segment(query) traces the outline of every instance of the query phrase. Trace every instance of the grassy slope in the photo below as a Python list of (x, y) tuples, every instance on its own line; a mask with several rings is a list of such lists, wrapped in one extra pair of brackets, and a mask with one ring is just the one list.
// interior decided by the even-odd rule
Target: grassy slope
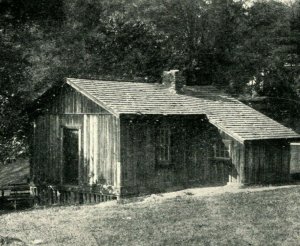
[(53, 208), (8, 214), (0, 216), (0, 235), (5, 236), (17, 237), (28, 243), (32, 242), (36, 239), (41, 239), (47, 245), (157, 245), (271, 245), (300, 245), (300, 187), (295, 188), (282, 189), (249, 193), (225, 194), (206, 197), (197, 197), (189, 195), (159, 202), (132, 203), (123, 205), (111, 204), (101, 204), (103, 205)]
[(29, 177), (29, 161), (25, 159), (20, 159), (15, 162), (4, 166), (0, 164), (0, 187), (8, 184), (19, 183), (27, 182), (27, 178)]

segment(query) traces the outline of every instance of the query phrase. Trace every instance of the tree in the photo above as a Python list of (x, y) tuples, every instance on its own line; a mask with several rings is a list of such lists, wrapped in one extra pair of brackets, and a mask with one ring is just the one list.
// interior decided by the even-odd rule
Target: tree
[(298, 39), (295, 35), (293, 28), (293, 20), (290, 7), (282, 3), (275, 1), (269, 1), (267, 2), (255, 2), (248, 10), (247, 25), (248, 29), (246, 33), (245, 43), (243, 45), (244, 58), (243, 63), (250, 78), (253, 79), (250, 86), (252, 91), (254, 90), (258, 96), (265, 98), (259, 107), (262, 107), (264, 113), (288, 126), (295, 127), (300, 108), (299, 99), (296, 92), (295, 87), (296, 80), (295, 71), (292, 67), (294, 66), (296, 56), (296, 43)]
[(0, 35), (0, 55), (2, 62), (0, 62), (0, 137), (0, 161), (8, 161), (26, 152), (26, 146), (24, 132), (22, 131), (25, 120), (25, 116), (21, 115), (24, 104), (28, 99), (28, 93), (30, 90), (30, 86), (27, 82), (27, 75), (26, 70), (27, 62), (22, 55), (21, 46), (15, 39), (15, 37), (11, 37), (9, 32), (4, 33), (4, 30)]
[(181, 0), (167, 0), (163, 1), (155, 0), (149, 1), (140, 1), (135, 11), (139, 17), (147, 20), (155, 24), (158, 30), (167, 34), (168, 38), (166, 49), (171, 50), (168, 64), (166, 66), (169, 68), (175, 67), (183, 70), (189, 84), (215, 84), (228, 85), (235, 75), (231, 72), (239, 62), (237, 56), (237, 50), (241, 42), (244, 22), (244, 10), (242, 1), (237, 2), (232, 0), (223, 1), (217, 0), (210, 1), (198, 0), (185, 1)]
[(291, 12), (291, 17), (290, 21), (291, 31), (290, 37), (291, 35), (291, 49), (288, 64), (289, 64), (294, 77), (295, 84), (295, 88), (298, 92), (298, 96), (300, 96), (299, 90), (300, 88), (300, 1), (298, 0), (292, 5)]
[[(11, 161), (21, 155), (26, 155), (28, 151), (27, 133), (28, 121), (26, 114), (24, 112), (24, 107), (34, 98), (33, 91), (34, 86), (31, 80), (29, 71), (30, 63), (26, 51), (26, 44), (30, 39), (30, 27), (36, 23), (44, 23), (52, 19), (47, 9), (52, 3), (54, 7), (57, 1), (52, 1), (50, 5), (45, 6), (46, 1), (20, 1), (4, 0), (0, 2), (0, 163)], [(45, 16), (46, 12), (49, 15)]]
[(243, 63), (250, 78), (254, 78), (254, 85), (256, 92), (260, 95), (275, 97), (286, 97), (293, 96), (293, 85), (294, 83), (291, 71), (287, 66), (290, 62), (293, 45), (291, 41), (290, 16), (290, 9), (285, 5), (276, 1), (269, 1), (267, 2), (256, 2), (248, 9), (248, 19), (246, 37), (243, 46), (243, 50), (244, 58)]
[(163, 64), (166, 62), (167, 52), (164, 48), (165, 35), (157, 30), (154, 25), (140, 19), (134, 20), (124, 15), (121, 11), (120, 5), (116, 5), (117, 0), (112, 2), (102, 1), (78, 1), (66, 1), (64, 6), (65, 18), (63, 25), (51, 30), (35, 29), (33, 36), (38, 37), (34, 41), (30, 54), (32, 66), (31, 70), (35, 81), (39, 81), (36, 85), (36, 89), (42, 91), (54, 82), (60, 80), (64, 77), (68, 77), (114, 79), (122, 79), (133, 80), (137, 78), (147, 81), (153, 81), (158, 79), (163, 68)]

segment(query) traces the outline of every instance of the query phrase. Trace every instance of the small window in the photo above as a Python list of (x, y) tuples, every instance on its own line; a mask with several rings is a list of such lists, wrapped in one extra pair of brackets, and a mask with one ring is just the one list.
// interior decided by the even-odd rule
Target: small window
[(170, 139), (171, 133), (169, 128), (165, 127), (163, 128), (158, 129), (157, 149), (157, 160), (159, 164), (164, 165), (169, 165), (170, 163)]
[(220, 142), (219, 142), (214, 145), (214, 158), (221, 159), (230, 159), (231, 145), (231, 141), (229, 140), (224, 140)]

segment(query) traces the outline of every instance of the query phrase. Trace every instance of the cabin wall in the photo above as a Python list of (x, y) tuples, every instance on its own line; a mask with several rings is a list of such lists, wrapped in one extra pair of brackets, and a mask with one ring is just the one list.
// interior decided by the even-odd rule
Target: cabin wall
[(78, 185), (91, 185), (97, 183), (108, 184), (116, 187), (119, 186), (118, 170), (120, 161), (119, 148), (119, 119), (112, 115), (72, 89), (68, 88), (63, 88), (58, 97), (50, 100), (48, 106), (43, 113), (35, 118), (35, 124), (33, 144), (32, 167), (32, 174), (34, 179), (39, 182), (46, 182), (49, 184), (64, 184), (63, 175), (63, 128), (79, 129), (79, 174)]
[[(121, 183), (123, 194), (133, 194), (148, 193), (167, 190), (172, 187), (177, 188), (189, 187), (195, 185), (215, 185), (236, 184), (240, 185), (245, 184), (256, 184), (278, 182), (284, 182), (289, 180), (289, 162), (290, 156), (289, 144), (285, 140), (256, 141), (251, 141), (244, 143), (240, 142), (208, 123), (206, 119), (200, 117), (192, 118), (185, 116), (177, 117), (166, 117), (154, 118), (141, 117), (143, 120), (129, 119), (121, 119), (121, 153), (122, 181)], [(156, 151), (158, 130), (161, 125), (169, 125), (172, 131), (171, 146), (171, 165), (168, 167), (158, 167), (156, 161)], [(229, 154), (229, 158), (217, 158), (214, 154), (214, 145), (220, 141), (229, 143), (230, 147)]]
[[(213, 143), (216, 139), (221, 137), (216, 128), (211, 125), (202, 116), (194, 117), (183, 116), (177, 117), (164, 117), (144, 116), (139, 119), (135, 118), (129, 119), (125, 118), (121, 118), (121, 156), (122, 178), (121, 186), (123, 195), (130, 194), (150, 193), (178, 187), (179, 188), (197, 185), (224, 184), (228, 183), (228, 163), (213, 159)], [(157, 165), (156, 151), (158, 130), (162, 126), (169, 126), (171, 130), (171, 163), (167, 166), (161, 166)]]
[(63, 131), (64, 127), (79, 129), (80, 135), (80, 146), (79, 181), (79, 185), (87, 185), (100, 182), (111, 185), (117, 185), (116, 169), (119, 161), (118, 154), (118, 121), (115, 117), (107, 115), (88, 115), (54, 115), (40, 116), (36, 121), (34, 142), (33, 169), (33, 175), (50, 183), (60, 184), (64, 183), (62, 175), (63, 162), (62, 141)]
[(220, 132), (223, 140), (231, 140), (230, 155), (230, 162), (228, 162), (229, 172), (229, 183), (246, 184), (253, 184), (276, 183), (289, 181), (290, 175), (290, 143), (286, 140), (263, 140), (247, 141), (243, 144), (237, 141), (223, 132)]
[(284, 140), (267, 140), (265, 141), (252, 141), (246, 143), (246, 152), (245, 179), (245, 183), (250, 184), (268, 183), (272, 183), (285, 182), (289, 180), (290, 175), (289, 171), (290, 167), (290, 150), (289, 143)]
[(110, 114), (110, 113), (95, 103), (85, 96), (68, 85), (64, 85), (64, 86), (57, 89), (54, 93), (49, 99), (45, 105), (43, 105), (44, 112), (52, 114), (82, 114), (87, 113), (106, 114)]
[(245, 171), (244, 173), (245, 165), (245, 148), (244, 144), (241, 143), (225, 133), (219, 130), (219, 133), (222, 139), (222, 141), (229, 141), (230, 143), (230, 147), (229, 154), (230, 160), (215, 160), (222, 163), (228, 167), (228, 174), (229, 172), (228, 182), (233, 184), (236, 183), (240, 184), (245, 182)]

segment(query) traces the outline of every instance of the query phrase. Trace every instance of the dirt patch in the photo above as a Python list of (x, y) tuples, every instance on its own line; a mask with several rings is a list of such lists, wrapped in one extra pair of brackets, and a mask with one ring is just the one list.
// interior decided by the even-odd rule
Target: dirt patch
[(299, 183), (294, 185), (272, 186), (265, 186), (247, 187), (243, 187), (232, 185), (213, 187), (192, 188), (178, 191), (165, 193), (155, 194), (149, 195), (151, 196), (140, 197), (139, 201), (135, 201), (137, 202), (146, 203), (156, 203), (164, 201), (169, 199), (188, 197), (192, 196), (195, 197), (203, 197), (216, 196), (221, 195), (227, 193), (248, 193), (272, 190), (282, 189), (286, 189), (294, 187), (299, 187)]

